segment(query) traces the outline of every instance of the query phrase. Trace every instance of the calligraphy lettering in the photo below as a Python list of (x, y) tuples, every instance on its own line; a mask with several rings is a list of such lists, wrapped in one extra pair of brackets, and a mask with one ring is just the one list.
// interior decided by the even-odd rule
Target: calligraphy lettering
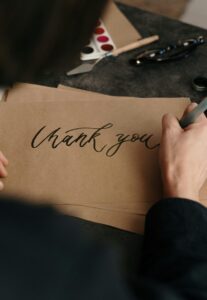
[(84, 148), (87, 145), (91, 144), (94, 151), (97, 152), (103, 152), (105, 149), (105, 155), (108, 157), (113, 157), (120, 149), (123, 144), (128, 143), (132, 143), (139, 142), (143, 144), (149, 150), (153, 150), (160, 146), (158, 144), (154, 144), (152, 140), (153, 140), (153, 134), (138, 134), (126, 135), (122, 133), (115, 135), (115, 143), (111, 145), (103, 143), (104, 135), (105, 131), (113, 127), (113, 123), (108, 123), (98, 128), (88, 127), (83, 127), (71, 129), (64, 132), (60, 126), (45, 136), (45, 132), (48, 126), (43, 126), (35, 135), (32, 140), (31, 144), (32, 148), (36, 148), (40, 147), (43, 143), (49, 143), (52, 149), (55, 149), (63, 145), (70, 147), (76, 143), (80, 148)]

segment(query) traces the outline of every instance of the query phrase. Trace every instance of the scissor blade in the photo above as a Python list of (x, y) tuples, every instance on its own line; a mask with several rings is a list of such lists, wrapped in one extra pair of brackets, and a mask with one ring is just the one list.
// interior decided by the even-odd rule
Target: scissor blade
[(86, 73), (92, 71), (92, 70), (95, 65), (94, 61), (93, 63), (84, 63), (77, 67), (66, 73), (68, 77), (69, 76), (79, 74)]

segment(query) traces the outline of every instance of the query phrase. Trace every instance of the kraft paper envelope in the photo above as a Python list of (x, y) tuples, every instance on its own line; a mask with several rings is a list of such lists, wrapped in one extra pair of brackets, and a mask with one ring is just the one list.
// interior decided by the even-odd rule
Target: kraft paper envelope
[[(1, 148), (7, 155), (10, 161), (9, 170), (9, 175), (5, 183), (5, 192), (19, 196), (28, 197), (32, 200), (40, 203), (44, 201), (65, 207), (65, 211), (78, 206), (85, 207), (85, 212), (91, 210), (109, 210), (121, 216), (125, 213), (133, 219), (137, 215), (145, 214), (149, 208), (161, 195), (161, 188), (157, 158), (158, 146), (160, 136), (162, 115), (169, 110), (179, 117), (188, 103), (188, 99), (149, 99), (123, 98), (98, 95), (87, 94), (80, 99), (80, 94), (77, 102), (77, 92), (72, 94), (65, 90), (53, 90), (53, 99), (59, 97), (60, 103), (56, 101), (44, 102), (12, 102), (2, 103), (0, 107), (0, 128)], [(120, 225), (122, 221), (111, 224), (107, 220), (101, 222), (121, 228), (127, 229), (124, 223)], [(90, 220), (97, 221), (97, 215), (88, 213)], [(65, 145), (66, 141), (72, 141), (71, 145)], [(46, 99), (50, 98), (49, 91)], [(117, 98), (115, 102), (111, 100)], [(130, 226), (127, 230), (132, 230)]]
[[(5, 101), (13, 102), (36, 101), (49, 101), (54, 100), (61, 101), (59, 94), (57, 90), (61, 89), (68, 90), (70, 90), (73, 96), (75, 92), (78, 96), (78, 100), (81, 92), (83, 94), (81, 95), (89, 94), (94, 96), (95, 95), (100, 95), (100, 93), (97, 93), (80, 89), (70, 87), (62, 85), (59, 85), (58, 88), (50, 87), (39, 85), (24, 83), (19, 83), (15, 85), (10, 89), (9, 89), (4, 97)], [(118, 98), (113, 96), (108, 96), (112, 99), (116, 100)]]
[(114, 42), (117, 48), (119, 48), (126, 45), (134, 42), (142, 38), (140, 34), (122, 13), (113, 1), (109, 1), (109, 3), (106, 8), (102, 17), (102, 19)]
[[(78, 89), (73, 87), (67, 86), (60, 84), (58, 85), (58, 89), (63, 89), (73, 92), (78, 92), (83, 94), (88, 93), (93, 94), (97, 94), (99, 93), (88, 91), (86, 91), (82, 89)], [(116, 100), (118, 96), (116, 96), (115, 98)], [(32, 86), (31, 87), (32, 89)], [(34, 86), (33, 87), (34, 89)]]

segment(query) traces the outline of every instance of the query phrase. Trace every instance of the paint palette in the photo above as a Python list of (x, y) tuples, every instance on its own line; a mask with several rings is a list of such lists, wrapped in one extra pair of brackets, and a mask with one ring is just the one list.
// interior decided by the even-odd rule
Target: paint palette
[(103, 55), (115, 49), (116, 49), (116, 47), (113, 41), (102, 20), (99, 20), (97, 26), (94, 31), (93, 35), (88, 45), (87, 45), (82, 49), (81, 56), (81, 60), (85, 61), (90, 60), (98, 59)]

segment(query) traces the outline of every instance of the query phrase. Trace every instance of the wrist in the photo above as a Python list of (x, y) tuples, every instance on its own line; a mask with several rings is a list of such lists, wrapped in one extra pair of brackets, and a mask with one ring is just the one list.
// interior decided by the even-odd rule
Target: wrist
[(164, 186), (164, 191), (163, 189), (164, 197), (167, 198), (181, 198), (193, 200), (197, 202), (199, 202), (199, 193), (190, 189), (184, 188), (180, 188), (172, 184), (171, 184), (167, 186)]
[(178, 174), (174, 175), (175, 173), (172, 173), (173, 175), (169, 174), (164, 178), (163, 183), (163, 189), (164, 197), (169, 198), (173, 198), (171, 197), (178, 198), (183, 198), (193, 200), (199, 202), (199, 189), (196, 189), (193, 183), (194, 183), (193, 180), (187, 180), (189, 176), (182, 175), (182, 176)]

